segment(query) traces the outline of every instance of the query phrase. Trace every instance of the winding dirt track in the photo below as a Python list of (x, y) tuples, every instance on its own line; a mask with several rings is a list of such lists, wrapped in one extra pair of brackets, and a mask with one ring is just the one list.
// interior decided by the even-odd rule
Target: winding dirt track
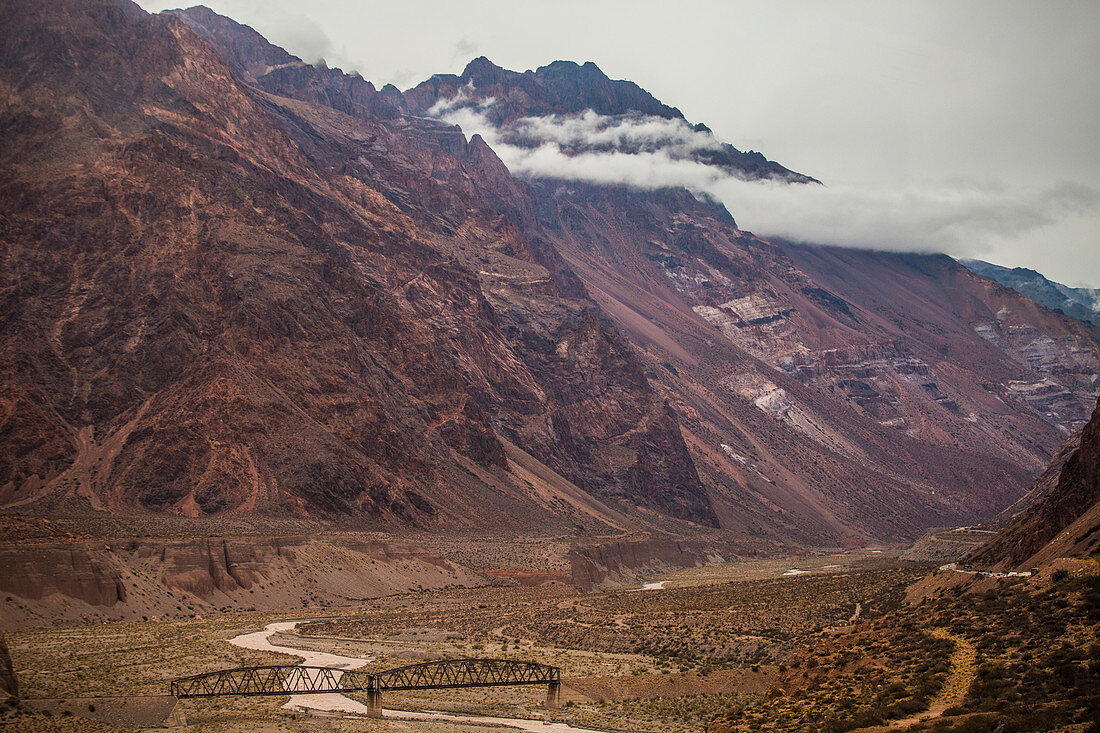
[(952, 640), (956, 645), (951, 657), (951, 665), (948, 677), (939, 693), (934, 697), (928, 709), (907, 718), (893, 721), (887, 725), (855, 730), (849, 733), (881, 733), (906, 729), (919, 722), (924, 722), (940, 716), (948, 709), (961, 703), (974, 680), (976, 675), (976, 650), (968, 641), (961, 637), (951, 634), (944, 629), (935, 629), (929, 633), (939, 638)]

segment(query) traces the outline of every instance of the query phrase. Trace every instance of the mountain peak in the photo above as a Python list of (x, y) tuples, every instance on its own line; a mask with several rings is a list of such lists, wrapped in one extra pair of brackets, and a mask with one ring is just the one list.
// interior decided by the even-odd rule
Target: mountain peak
[(294, 64), (304, 64), (300, 58), (269, 42), (255, 30), (215, 11), (206, 6), (197, 5), (184, 9), (166, 10), (164, 14), (178, 18), (189, 26), (194, 32), (218, 51), (220, 57), (240, 76), (249, 82), (261, 77), (272, 69)]
[(571, 60), (556, 60), (548, 64), (538, 68), (534, 73), (538, 74), (541, 73), (545, 74), (550, 73), (573, 74), (580, 73), (607, 78), (606, 74), (592, 61), (587, 61), (581, 64)]
[(1075, 288), (1053, 281), (1034, 269), (1021, 267), (1007, 267), (975, 259), (961, 259), (961, 263), (970, 270), (980, 275), (991, 279), (1024, 295), (1039, 304), (1093, 325), (1100, 326), (1100, 290), (1085, 288)]
[(440, 98), (453, 98), (460, 88), (472, 83), (475, 88), (486, 89), (481, 94), (494, 97), (498, 102), (489, 113), (493, 123), (498, 125), (520, 117), (556, 114), (580, 114), (588, 110), (604, 115), (621, 115), (636, 114), (683, 120), (683, 114), (676, 108), (663, 104), (640, 86), (630, 81), (610, 79), (592, 60), (579, 64), (573, 61), (561, 60), (521, 73), (502, 68), (481, 55), (468, 63), (460, 76), (447, 74), (434, 76), (406, 93), (411, 109), (423, 113)]
[(461, 74), (461, 78), (474, 81), (475, 83), (479, 81), (491, 83), (499, 78), (506, 70), (496, 65), (485, 56), (479, 56), (468, 63)]
[(309, 64), (270, 42), (254, 29), (203, 6), (196, 6), (183, 10), (172, 10), (164, 12), (183, 21), (223, 59), (240, 79), (269, 93), (324, 105), (353, 116), (367, 114), (389, 119), (400, 117), (401, 93), (390, 84), (382, 93), (356, 72), (346, 74), (337, 68), (329, 68), (323, 59), (314, 64)]

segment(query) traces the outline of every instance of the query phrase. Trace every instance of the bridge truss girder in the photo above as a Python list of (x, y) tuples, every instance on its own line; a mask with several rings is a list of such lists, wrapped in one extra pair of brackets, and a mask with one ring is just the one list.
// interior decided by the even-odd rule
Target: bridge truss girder
[(560, 682), (560, 668), (537, 663), (502, 659), (467, 658), (442, 660), (416, 664), (384, 671), (376, 674), (379, 690), (443, 689), (450, 688), (548, 684)]
[(236, 695), (244, 696), (324, 693), (359, 691), (374, 689), (374, 676), (366, 673), (332, 668), (283, 665), (270, 665), (229, 669), (177, 679), (170, 683), (170, 694), (176, 697), (210, 697)]
[(501, 659), (464, 658), (426, 662), (392, 669), (377, 673), (322, 667), (275, 665), (228, 669), (176, 679), (170, 683), (170, 693), (177, 698), (203, 697), (310, 694), (361, 691), (377, 694), (384, 690), (410, 690), (546, 684), (556, 689), (560, 682), (560, 668), (538, 663)]

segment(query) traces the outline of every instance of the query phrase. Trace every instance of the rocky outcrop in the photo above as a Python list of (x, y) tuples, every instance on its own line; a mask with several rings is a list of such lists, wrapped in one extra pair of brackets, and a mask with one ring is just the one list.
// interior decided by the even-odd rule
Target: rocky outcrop
[(1100, 401), (1090, 421), (1082, 430), (1078, 447), (1064, 462), (1053, 488), (1038, 491), (1033, 503), (1020, 513), (989, 542), (970, 556), (969, 562), (982, 568), (1001, 569), (1019, 569), (1060, 557), (1092, 555), (1100, 548)]
[(721, 556), (701, 542), (681, 542), (659, 539), (643, 539), (639, 540), (610, 542), (576, 546), (567, 553), (569, 565), (569, 582), (581, 588), (588, 589), (608, 583), (628, 581), (640, 572), (674, 568), (694, 567), (708, 562), (721, 561)]
[(0, 547), (0, 623), (6, 628), (159, 617), (184, 618), (227, 610), (282, 611), (295, 608), (342, 607), (368, 599), (419, 588), (484, 585), (488, 579), (422, 545), (406, 541), (376, 541), (355, 537), (274, 536), (206, 537), (187, 539), (120, 538), (30, 543)]
[[(290, 560), (294, 558), (293, 550), (280, 541), (259, 543), (251, 542), (207, 539), (195, 542), (166, 545), (159, 548), (160, 562), (163, 567), (163, 582), (167, 587), (182, 590), (201, 597), (207, 597), (215, 591), (232, 592), (239, 589), (248, 590), (263, 576), (264, 570), (276, 558)], [(137, 555), (148, 554), (152, 548), (140, 548)]]
[(31, 599), (39, 599), (56, 594), (79, 600), (90, 605), (110, 607), (127, 600), (127, 590), (120, 573), (101, 553), (86, 547), (57, 545), (36, 547), (32, 553), (23, 548), (0, 548), (0, 593), (12, 594)]

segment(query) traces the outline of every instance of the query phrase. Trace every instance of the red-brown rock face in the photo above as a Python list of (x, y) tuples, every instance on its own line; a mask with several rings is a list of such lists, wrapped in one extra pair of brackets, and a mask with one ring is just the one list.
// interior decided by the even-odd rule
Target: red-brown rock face
[[(376, 115), (377, 94), (353, 79), (291, 63), (264, 46), (264, 63), (301, 76), (266, 86), (294, 100), (252, 89), (180, 20), (107, 1), (7, 4), (0, 76), (8, 102), (2, 114), (3, 295), (5, 302), (0, 482), (3, 503), (21, 510), (119, 510), (206, 514), (240, 512), (349, 514), (371, 520), (439, 526), (538, 529), (598, 526), (623, 507), (561, 515), (562, 498), (513, 474), (512, 459), (526, 452), (593, 495), (654, 508), (661, 515), (714, 524), (714, 515), (681, 440), (675, 417), (649, 385), (630, 348), (609, 330), (588, 300), (564, 295), (515, 222), (531, 209), (490, 150), (444, 126)], [(261, 70), (243, 42), (231, 56), (232, 66), (254, 77)], [(342, 88), (346, 104), (317, 106), (318, 89)]]
[[(122, 538), (82, 540), (71, 537), (56, 541), (33, 541), (0, 547), (0, 626), (6, 629), (59, 625), (82, 621), (120, 620), (161, 617), (177, 618), (231, 609), (265, 611), (324, 606), (404, 592), (416, 588), (483, 585), (488, 579), (415, 543), (399, 540), (380, 542), (354, 536), (329, 537), (278, 535), (272, 536), (173, 538)], [(0, 652), (0, 701), (3, 705), (3, 658)]]
[(1042, 491), (1032, 504), (1019, 513), (996, 537), (971, 556), (970, 561), (983, 567), (1016, 568), (1029, 561), (1050, 560), (1059, 557), (1094, 554), (1100, 547), (1100, 401), (1081, 434), (1078, 447), (1064, 462), (1053, 487)]
[[(1043, 308), (942, 256), (908, 255), (768, 242), (741, 230), (723, 206), (672, 187), (652, 191), (530, 175), (528, 189), (543, 236), (634, 345), (687, 431), (694, 464), (715, 500), (721, 524), (759, 535), (828, 535), (841, 542), (898, 532), (911, 536), (924, 526), (963, 523), (993, 515), (1018, 497), (1066, 436), (1085, 422), (1096, 398), (1100, 361), (1097, 329)], [(560, 62), (519, 75), (478, 58), (459, 77), (436, 76), (405, 94), (407, 108), (426, 114), (463, 110), (455, 119), (480, 118), (517, 160), (516, 150), (551, 145), (560, 158), (611, 150), (625, 154), (653, 151), (747, 178), (766, 177), (813, 185), (813, 180), (717, 143), (704, 127), (688, 128), (679, 113), (626, 83), (595, 80), (596, 68)], [(568, 89), (578, 84), (602, 94), (601, 103)]]
[(697, 468), (718, 504), (737, 508), (719, 516), (724, 526), (740, 526), (755, 534), (834, 531), (838, 538), (917, 532), (920, 526), (956, 524), (991, 515), (1018, 498), (1066, 435), (1080, 425), (1094, 396), (1100, 355), (1092, 328), (1049, 311), (941, 256), (904, 255), (770, 243), (738, 230), (725, 210), (672, 189), (652, 192), (537, 180), (530, 188), (550, 240), (647, 362), (647, 370), (679, 413)]
[(17, 595), (30, 599), (40, 599), (53, 594), (58, 594), (79, 599), (91, 605), (112, 606), (127, 599), (126, 588), (118, 571), (82, 547), (47, 546), (34, 548), (34, 552), (5, 548), (0, 555), (0, 563), (5, 571), (0, 579), (0, 592)]
[[(560, 62), (520, 75), (476, 59), (460, 77), (438, 76), (404, 94), (334, 70), (305, 64), (246, 28), (202, 8), (154, 17), (122, 2), (6, 3), (0, 31), (0, 80), (6, 102), (0, 114), (0, 294), (4, 307), (0, 363), (0, 503), (11, 511), (321, 514), (369, 523), (550, 532), (720, 528), (738, 538), (831, 545), (915, 536), (928, 526), (971, 522), (1011, 503), (1092, 407), (1100, 364), (1095, 330), (1040, 307), (943, 257), (859, 252), (767, 242), (737, 228), (728, 211), (678, 188), (653, 191), (514, 178), (484, 139), (422, 116), (440, 100), (497, 98), (488, 111), (496, 125), (544, 115), (644, 116), (686, 127), (681, 115), (632, 83), (610, 80), (594, 66)], [(737, 175), (815, 184), (754, 152), (709, 143), (689, 157)]]

